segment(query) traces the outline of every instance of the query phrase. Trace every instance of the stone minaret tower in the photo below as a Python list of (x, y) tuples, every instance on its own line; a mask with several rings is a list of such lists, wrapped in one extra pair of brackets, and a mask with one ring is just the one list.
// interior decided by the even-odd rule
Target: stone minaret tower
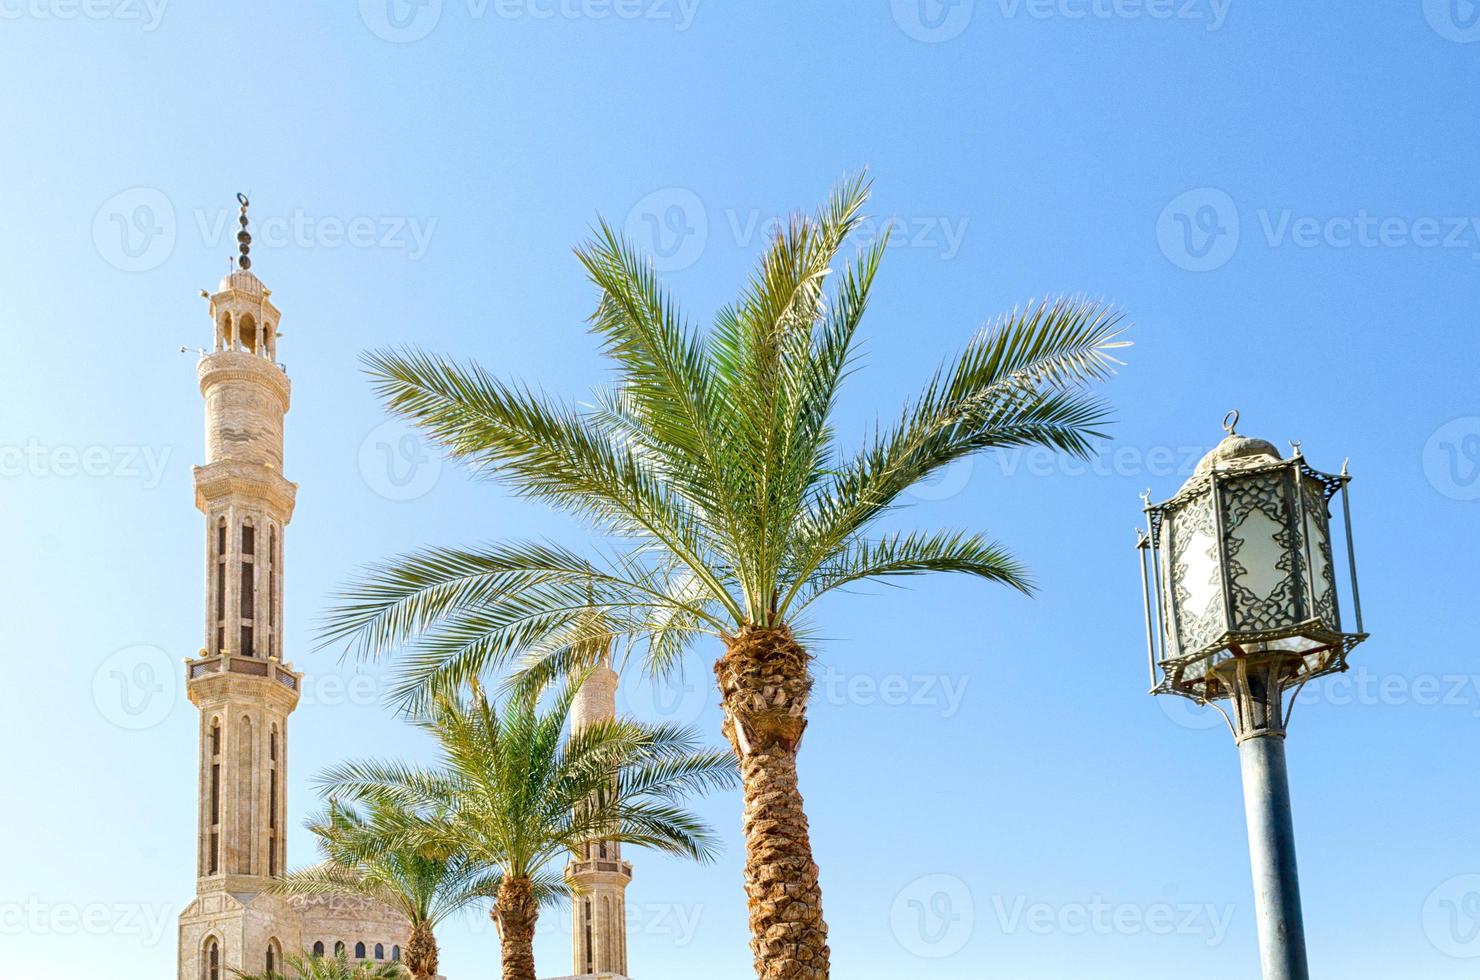
[[(625, 891), (632, 878), (631, 864), (621, 858), (620, 842), (609, 841), (586, 846), (586, 853), (568, 865), (564, 876), (576, 893), (572, 901), (574, 974), (627, 976), (627, 951)], [(584, 681), (573, 705), (572, 729), (580, 732), (591, 724), (615, 718), (618, 675), (611, 667), (609, 651)]]
[(300, 941), (280, 899), (263, 893), (272, 877), (285, 871), (287, 722), (298, 702), (301, 677), (286, 665), (282, 640), (284, 531), (292, 515), (296, 486), (283, 476), (283, 421), (290, 402), (290, 381), (275, 360), (279, 314), (262, 282), (251, 272), (245, 198), (241, 197), (240, 261), (208, 298), (215, 349), (201, 358), (197, 372), (205, 403), (206, 463), (194, 469), (195, 504), (205, 517), (205, 581), (204, 644), (198, 658), (187, 662), (187, 691), (200, 716), (197, 900), (181, 916), (180, 977), (192, 980), (227, 980), (233, 968), (258, 972), (265, 966), (281, 967), (283, 950), (296, 951)]

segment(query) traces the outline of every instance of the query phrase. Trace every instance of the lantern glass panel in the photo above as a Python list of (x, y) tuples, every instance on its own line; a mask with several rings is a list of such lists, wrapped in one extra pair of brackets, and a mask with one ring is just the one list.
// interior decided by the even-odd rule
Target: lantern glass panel
[(1296, 541), (1292, 527), (1289, 471), (1280, 469), (1224, 480), (1219, 487), (1223, 515), (1233, 607), (1233, 630), (1247, 632), (1287, 628), (1299, 622), (1296, 600), (1301, 582), (1294, 566)]
[(1321, 619), (1328, 628), (1335, 630), (1339, 628), (1336, 606), (1334, 575), (1326, 500), (1322, 485), (1314, 479), (1303, 479), (1302, 483), (1305, 496), (1305, 552), (1310, 566), (1308, 571), (1312, 600), (1311, 616)]
[(1170, 523), (1171, 541), (1168, 551), (1169, 573), (1166, 577), (1172, 600), (1170, 604), (1175, 611), (1179, 655), (1188, 655), (1212, 642), (1225, 631), (1223, 591), (1218, 558), (1218, 546), (1211, 494), (1205, 493), (1192, 498), (1178, 510)]

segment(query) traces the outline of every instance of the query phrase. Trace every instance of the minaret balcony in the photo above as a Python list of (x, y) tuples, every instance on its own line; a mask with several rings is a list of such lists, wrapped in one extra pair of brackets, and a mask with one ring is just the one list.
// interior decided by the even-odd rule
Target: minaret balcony
[(205, 354), (196, 367), (202, 394), (213, 384), (232, 381), (243, 381), (259, 384), (269, 389), (282, 404), (285, 413), (291, 398), (291, 384), (282, 365), (263, 354), (240, 349), (226, 348)]
[(285, 524), (290, 520), (295, 501), (297, 485), (283, 477), (277, 468), (269, 464), (233, 459), (223, 459), (193, 468), (197, 508), (205, 513), (213, 501), (230, 498), (257, 500), (265, 502), (273, 511), (278, 519)]
[(267, 697), (281, 702), (290, 711), (299, 699), (303, 675), (275, 658), (265, 658), (234, 656), (228, 653), (185, 660), (187, 687), (191, 701), (196, 704), (248, 696), (255, 698)]
[(594, 858), (587, 860), (572, 861), (565, 869), (565, 877), (568, 882), (579, 880), (586, 884), (608, 883), (624, 885), (632, 879), (632, 864), (626, 860), (606, 858)]

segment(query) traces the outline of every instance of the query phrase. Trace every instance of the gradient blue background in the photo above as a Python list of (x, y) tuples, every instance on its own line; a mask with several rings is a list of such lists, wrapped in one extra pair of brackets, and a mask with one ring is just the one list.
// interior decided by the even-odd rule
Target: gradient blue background
[[(406, 44), (376, 36), (376, 3), (169, 4), (160, 19), (62, 17), (66, 0), (0, 0), (0, 329), (0, 447), (6, 680), (0, 854), (0, 975), (17, 980), (159, 980), (174, 973), (174, 917), (194, 890), (196, 716), (170, 673), (143, 729), (130, 713), (150, 691), (116, 687), (119, 651), (142, 643), (173, 666), (200, 646), (201, 530), (189, 470), (204, 454), (193, 358), (175, 350), (211, 342), (203, 300), (233, 251), (220, 223), (246, 189), (258, 220), (303, 216), (301, 241), (258, 244), (255, 267), (284, 313), (280, 352), (295, 385), (285, 472), (302, 486), (287, 546), (289, 653), (315, 679), (293, 722), (292, 825), (313, 806), (312, 775), (345, 755), (425, 753), (426, 745), (375, 703), (381, 673), (309, 650), (313, 622), (337, 582), (363, 562), (418, 545), (544, 534), (579, 543), (572, 524), (424, 459), (388, 431), (355, 361), (364, 347), (409, 343), (476, 358), (496, 372), (579, 398), (604, 378), (583, 321), (595, 299), (569, 252), (599, 213), (642, 230), (649, 212), (701, 237), (647, 242), (680, 252), (670, 283), (699, 321), (736, 292), (760, 245), (747, 222), (815, 204), (840, 174), (868, 164), (878, 184), (872, 212), (908, 221), (914, 243), (889, 253), (865, 329), (866, 357), (839, 415), (851, 443), (996, 312), (1049, 291), (1083, 291), (1121, 303), (1135, 323), (1126, 368), (1107, 390), (1121, 421), (1098, 472), (1022, 456), (978, 460), (925, 489), (903, 521), (986, 528), (1012, 546), (1042, 581), (1039, 599), (946, 578), (835, 599), (818, 611), (820, 685), (802, 763), (838, 978), (1250, 978), (1256, 952), (1236, 753), (1227, 731), (1147, 696), (1138, 575), (1131, 546), (1144, 488), (1169, 496), (1235, 405), (1249, 434), (1302, 441), (1313, 464), (1335, 470), (1350, 455), (1369, 641), (1358, 653), (1361, 687), (1342, 677), (1297, 709), (1289, 747), (1311, 961), (1317, 977), (1470, 978), (1480, 951), (1477, 747), (1480, 689), (1474, 659), (1480, 400), (1476, 393), (1480, 236), (1472, 225), (1454, 249), (1397, 240), (1365, 248), (1271, 239), (1263, 225), (1308, 218), (1450, 219), (1480, 216), (1474, 112), (1480, 53), (1464, 2), (1268, 3), (1192, 4), (1170, 19), (1133, 7), (1035, 7), (999, 0), (946, 9), (934, 34), (906, 2), (699, 3), (691, 21), (532, 15), (549, 7), (446, 5), (427, 37)], [(737, 796), (705, 804), (728, 849), (711, 871), (637, 854), (630, 969), (640, 978), (749, 978)], [(496, 974), (496, 937), (484, 918), (444, 927), (443, 971), (455, 980)], [(692, 718), (719, 740), (708, 670), (713, 644), (696, 657), (670, 716)], [(335, 244), (335, 222), (431, 227), (428, 248)], [(536, 952), (544, 976), (569, 967), (564, 911), (547, 913)], [(1142, 918), (1172, 906), (1232, 916), (1225, 936), (1199, 911), (1187, 930), (1156, 936)], [(1075, 911), (1100, 901), (1121, 912), (1121, 927), (1081, 926)], [(67, 454), (102, 446), (101, 476), (74, 473)], [(1182, 241), (1177, 216), (1241, 237)], [(157, 482), (125, 465), (135, 450), (166, 460)], [(289, 846), (293, 865), (315, 858), (301, 829)], [(881, 682), (923, 703), (886, 703)], [(155, 217), (120, 236), (143, 202)], [(1189, 270), (1209, 244), (1218, 268)], [(408, 473), (421, 496), (393, 500)], [(965, 691), (953, 712), (939, 680)], [(950, 250), (940, 221), (965, 232)]]

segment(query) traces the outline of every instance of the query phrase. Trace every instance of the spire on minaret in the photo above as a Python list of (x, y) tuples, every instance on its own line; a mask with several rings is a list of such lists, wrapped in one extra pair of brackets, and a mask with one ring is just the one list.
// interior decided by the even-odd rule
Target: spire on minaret
[(240, 256), (238, 264), (242, 270), (250, 270), (251, 266), (250, 252), (251, 236), (247, 229), (249, 222), (247, 212), (250, 203), (245, 194), (238, 192), (236, 196), (240, 205), (239, 223), (240, 227), (237, 237)]

